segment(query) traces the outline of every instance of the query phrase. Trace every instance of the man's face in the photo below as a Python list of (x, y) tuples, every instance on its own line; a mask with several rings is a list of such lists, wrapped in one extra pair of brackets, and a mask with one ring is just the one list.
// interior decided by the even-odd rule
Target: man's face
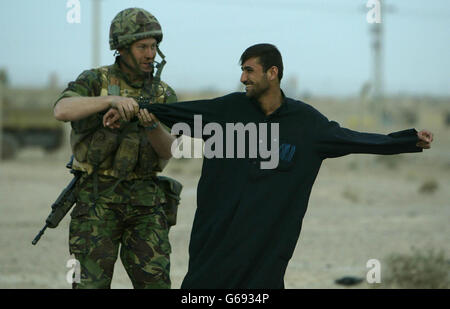
[[(144, 39), (134, 42), (131, 46), (131, 52), (135, 58), (135, 59), (140, 70), (146, 73), (151, 73), (153, 70), (153, 63), (156, 56), (157, 50), (157, 41), (153, 38)], [(130, 64), (133, 62), (129, 62)]]
[(260, 60), (256, 57), (249, 59), (243, 63), (241, 67), (242, 71), (241, 77), (240, 81), (246, 86), (246, 95), (249, 97), (253, 97), (257, 99), (266, 92), (269, 88), (269, 82), (267, 78), (267, 73), (263, 71), (263, 68), (259, 61)]

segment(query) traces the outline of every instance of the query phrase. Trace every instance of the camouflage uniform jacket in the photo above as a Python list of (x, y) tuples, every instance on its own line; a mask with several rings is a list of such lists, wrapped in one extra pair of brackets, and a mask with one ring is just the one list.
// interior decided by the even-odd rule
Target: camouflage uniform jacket
[[(102, 203), (125, 203), (131, 205), (153, 206), (156, 203), (165, 203), (165, 194), (155, 182), (153, 177), (149, 178), (147, 177), (121, 181), (117, 185), (117, 178), (100, 174), (98, 177), (98, 197), (97, 202)], [(120, 88), (120, 95), (125, 96), (134, 96), (137, 92), (144, 96), (149, 94), (152, 84), (141, 81), (135, 82), (131, 82), (127, 74), (121, 71), (119, 65), (120, 57), (117, 57), (115, 64), (105, 67), (83, 71), (80, 75), (74, 82), (70, 82), (68, 86), (62, 93), (56, 102), (66, 97), (85, 96), (92, 96), (108, 95), (104, 88), (105, 82), (105, 77), (103, 73), (107, 70), (112, 75), (116, 78), (120, 79), (120, 83), (126, 82), (127, 87)], [(85, 203), (93, 203), (94, 182), (91, 176), (85, 182), (82, 178), (81, 185), (78, 189), (78, 201)], [(169, 103), (176, 102), (177, 98), (173, 88), (161, 81), (156, 94), (155, 102), (160, 103)], [(107, 110), (104, 112), (92, 115), (93, 120), (98, 122)], [(80, 121), (75, 121), (71, 123), (73, 128)], [(83, 178), (88, 176), (85, 172)], [(151, 147), (149, 142), (146, 147)]]

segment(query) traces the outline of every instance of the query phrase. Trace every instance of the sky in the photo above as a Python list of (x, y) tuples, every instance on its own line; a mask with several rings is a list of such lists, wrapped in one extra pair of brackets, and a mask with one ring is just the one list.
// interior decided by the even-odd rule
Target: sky
[[(245, 48), (258, 43), (271, 43), (277, 46), (283, 55), (284, 73), (282, 87), (292, 84), (297, 84), (297, 92), (324, 95), (349, 96), (358, 94), (363, 84), (373, 77), (373, 61), (371, 25), (367, 21), (367, 0), (166, 0), (162, 1), (96, 0), (101, 2), (100, 28), (101, 48), (100, 66), (114, 63), (113, 51), (109, 49), (109, 29), (111, 21), (118, 12), (128, 7), (141, 7), (152, 13), (161, 23), (164, 35), (160, 48), (166, 56), (167, 63), (161, 78), (177, 91), (210, 89), (226, 92), (237, 91), (241, 74), (239, 59)], [(10, 83), (14, 86), (42, 87), (48, 84), (50, 73), (57, 73), (61, 87), (75, 79), (84, 70), (93, 68), (92, 54), (92, 0), (78, 0), (80, 7), (80, 23), (68, 23), (67, 15), (74, 7), (66, 7), (70, 0), (25, 0), (7, 1), (0, 1), (0, 67), (7, 70)], [(450, 96), (450, 0), (385, 0), (380, 19), (384, 30), (383, 53), (384, 88), (387, 94), (436, 95)]]

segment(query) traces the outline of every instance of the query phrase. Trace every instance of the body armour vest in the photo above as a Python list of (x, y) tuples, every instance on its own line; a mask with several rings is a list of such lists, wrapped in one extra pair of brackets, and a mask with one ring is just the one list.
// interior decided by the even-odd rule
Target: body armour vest
[[(73, 168), (90, 174), (95, 172), (99, 174), (127, 180), (139, 178), (150, 178), (163, 169), (167, 161), (161, 160), (149, 142), (145, 128), (139, 125), (139, 121), (122, 122), (119, 129), (104, 128), (102, 124), (104, 112), (94, 114), (86, 118), (71, 123), (72, 127), (70, 139), (71, 148), (75, 158)], [(143, 88), (134, 88), (114, 74), (113, 66), (106, 66), (98, 69), (101, 76), (101, 89), (100, 96), (112, 95), (138, 98), (142, 97), (149, 98), (151, 103), (170, 103), (176, 101), (176, 96), (167, 84), (161, 81), (154, 85), (144, 83)]]

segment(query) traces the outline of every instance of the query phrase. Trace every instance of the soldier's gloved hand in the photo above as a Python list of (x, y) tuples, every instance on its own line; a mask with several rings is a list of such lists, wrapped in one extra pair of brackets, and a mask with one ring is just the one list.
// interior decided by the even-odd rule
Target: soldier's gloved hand
[(126, 121), (129, 121), (134, 118), (134, 117), (139, 111), (139, 106), (138, 104), (133, 98), (117, 96), (109, 96), (110, 102), (110, 107), (111, 107), (115, 109), (119, 112), (121, 118)]
[(103, 116), (103, 123), (104, 127), (107, 127), (111, 129), (115, 129), (120, 128), (121, 124), (120, 123), (120, 119), (121, 117), (117, 109), (113, 108), (109, 108), (111, 109)]

